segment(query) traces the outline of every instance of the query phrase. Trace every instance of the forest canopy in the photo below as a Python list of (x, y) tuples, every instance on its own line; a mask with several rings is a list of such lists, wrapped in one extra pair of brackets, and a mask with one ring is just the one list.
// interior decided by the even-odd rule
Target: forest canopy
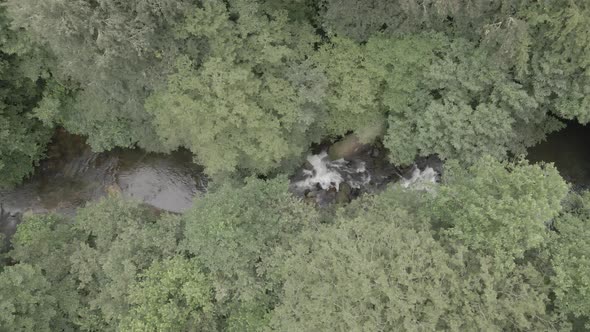
[[(153, 151), (171, 151), (182, 146), (191, 150), (210, 175), (235, 173), (266, 174), (287, 169), (304, 155), (310, 144), (339, 137), (349, 132), (374, 133), (364, 139), (383, 139), (394, 163), (409, 164), (417, 157), (433, 154), (470, 163), (484, 155), (505, 158), (541, 141), (547, 134), (561, 128), (560, 119), (573, 119), (586, 124), (590, 119), (586, 98), (587, 4), (583, 1), (538, 1), (518, 0), (474, 1), (452, 0), (421, 1), (341, 0), (309, 1), (285, 0), (280, 2), (247, 0), (217, 1), (64, 1), (6, 0), (2, 16), (3, 32), (2, 51), (11, 70), (12, 92), (28, 80), (37, 87), (25, 89), (30, 96), (9, 104), (22, 110), (4, 111), (6, 124), (16, 116), (36, 119), (20, 131), (15, 128), (6, 134), (18, 142), (24, 131), (38, 133), (28, 138), (36, 143), (34, 149), (24, 141), (17, 163), (25, 170), (38, 159), (45, 141), (40, 124), (63, 127), (70, 132), (85, 135), (95, 151), (134, 146)], [(11, 156), (18, 153), (18, 147), (11, 147)], [(8, 150), (1, 159), (8, 160)]]
[[(4, 268), (1, 279), (2, 326), (14, 331), (32, 328), (39, 331), (78, 330), (166, 331), (244, 331), (413, 330), (420, 329), (453, 331), (476, 330), (566, 330), (588, 317), (587, 293), (588, 245), (586, 235), (589, 211), (589, 195), (568, 194), (568, 187), (552, 166), (501, 163), (488, 158), (465, 170), (459, 170), (439, 187), (436, 195), (420, 191), (409, 191), (396, 184), (380, 194), (365, 196), (331, 213), (319, 212), (287, 192), (287, 178), (268, 180), (249, 179), (244, 185), (226, 185), (208, 194), (184, 215), (162, 215), (114, 195), (80, 210), (73, 222), (56, 215), (28, 215), (13, 239), (14, 249), (7, 254), (15, 264)], [(556, 232), (546, 227), (545, 221), (551, 219)]]
[[(552, 164), (530, 164), (519, 156), (569, 123), (590, 123), (590, 2), (583, 0), (59, 0), (0, 0), (0, 190), (17, 186), (33, 174), (57, 129), (84, 137), (94, 153), (129, 147), (163, 154), (186, 148), (211, 180), (211, 187), (185, 213), (173, 215), (113, 193), (78, 210), (73, 215), (25, 213), (0, 267), (0, 331), (590, 331), (590, 193), (573, 190)], [(293, 194), (288, 179), (315, 147), (347, 137), (380, 147), (390, 165), (405, 167), (424, 157), (436, 156), (445, 164), (443, 173), (434, 190), (412, 190), (395, 183), (349, 202), (323, 209)]]

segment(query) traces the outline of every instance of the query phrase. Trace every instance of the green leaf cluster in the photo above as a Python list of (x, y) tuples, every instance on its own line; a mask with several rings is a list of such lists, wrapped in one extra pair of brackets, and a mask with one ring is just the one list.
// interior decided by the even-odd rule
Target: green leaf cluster
[(203, 46), (198, 55), (187, 53), (177, 57), (174, 73), (168, 77), (167, 87), (153, 95), (145, 106), (153, 116), (157, 131), (166, 146), (173, 148), (184, 146), (196, 154), (198, 162), (204, 165), (209, 174), (229, 173), (241, 168), (260, 173), (266, 173), (280, 166), (283, 161), (300, 157), (314, 137), (315, 110), (307, 100), (314, 97), (303, 94), (311, 88), (304, 85), (317, 83), (299, 72), (305, 65), (305, 56), (309, 54), (316, 39), (309, 25), (290, 22), (285, 11), (265, 9), (254, 1), (238, 0), (228, 6), (218, 1), (204, 1), (201, 8), (193, 9), (177, 30), (177, 37), (185, 40), (198, 39)]
[(7, 187), (16, 185), (33, 172), (35, 166), (43, 156), (46, 145), (50, 137), (50, 129), (43, 126), (41, 122), (32, 117), (33, 109), (41, 98), (42, 84), (30, 75), (38, 50), (19, 34), (8, 29), (10, 22), (6, 16), (4, 9), (0, 7), (0, 143), (0, 187)]
[(554, 270), (552, 281), (555, 287), (556, 304), (564, 318), (576, 317), (579, 323), (586, 322), (586, 328), (590, 328), (590, 304), (588, 300), (590, 289), (590, 247), (588, 240), (588, 224), (590, 220), (590, 192), (579, 194), (572, 194), (568, 199), (565, 210), (555, 221), (554, 226), (557, 232), (550, 242), (551, 250), (551, 264)]
[[(487, 154), (499, 159), (523, 152), (563, 126), (557, 117), (588, 123), (586, 90), (587, 6), (583, 1), (477, 0), (369, 0), (278, 1), (248, 0), (109, 1), (6, 0), (8, 20), (4, 25), (12, 41), (6, 49), (22, 58), (25, 65), (18, 66), (33, 82), (42, 77), (44, 87), (33, 93), (31, 84), (22, 88), (33, 95), (31, 119), (23, 130), (9, 136), (22, 136), (24, 131), (36, 131), (39, 123), (64, 126), (70, 132), (88, 136), (88, 143), (97, 151), (136, 146), (152, 151), (169, 151), (182, 147), (190, 149), (209, 175), (222, 178), (232, 175), (273, 174), (295, 168), (312, 144), (354, 132), (365, 142), (380, 139), (389, 150), (392, 163), (409, 164), (418, 156), (437, 154), (444, 159), (458, 159), (467, 166)], [(38, 150), (27, 141), (5, 153), (25, 161), (38, 159)], [(19, 127), (11, 117), (8, 127)], [(15, 183), (23, 176), (19, 174), (10, 180)]]
[[(336, 330), (359, 331), (419, 331), (423, 330), (466, 331), (539, 330), (552, 331), (569, 329), (568, 321), (558, 318), (552, 307), (551, 293), (560, 287), (546, 279), (546, 266), (551, 264), (547, 257), (554, 252), (546, 245), (551, 235), (547, 221), (559, 215), (568, 188), (554, 168), (522, 164), (505, 164), (487, 158), (468, 169), (449, 170), (448, 179), (434, 194), (408, 191), (396, 186), (378, 195), (365, 197), (338, 212), (331, 223), (305, 230), (290, 249), (275, 252), (277, 274), (284, 284), (281, 302), (272, 313), (271, 330), (292, 331), (319, 331)], [(577, 271), (568, 267), (567, 272)]]
[(272, 276), (272, 262), (268, 260), (272, 252), (278, 248), (288, 248), (294, 236), (307, 227), (313, 227), (319, 221), (319, 215), (315, 210), (289, 194), (286, 178), (267, 181), (249, 179), (243, 187), (238, 189), (226, 186), (196, 202), (194, 207), (183, 216), (186, 225), (185, 236), (185, 247), (212, 278), (220, 313), (224, 313), (229, 316), (228, 329), (232, 331), (258, 331), (267, 320), (267, 313), (277, 302), (277, 292), (280, 286)]
[(318, 211), (290, 194), (286, 177), (267, 180), (251, 178), (242, 184), (217, 186), (181, 217), (156, 213), (115, 195), (80, 210), (73, 220), (51, 215), (29, 215), (18, 229), (10, 257), (15, 265), (3, 268), (0, 303), (6, 309), (0, 319), (17, 331), (32, 327), (40, 330), (127, 331), (254, 331), (401, 330), (563, 331), (581, 329), (590, 312), (586, 302), (588, 262), (584, 228), (588, 218), (588, 195), (568, 194), (568, 187), (553, 166), (499, 162), (487, 156), (466, 169), (450, 162), (443, 182), (433, 191), (412, 191), (395, 184), (380, 194), (367, 195), (334, 211)]

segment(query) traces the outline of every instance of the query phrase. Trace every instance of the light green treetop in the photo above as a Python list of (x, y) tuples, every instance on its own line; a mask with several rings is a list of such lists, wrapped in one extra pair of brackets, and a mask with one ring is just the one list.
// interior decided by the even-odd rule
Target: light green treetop
[(132, 307), (126, 317), (124, 317), (119, 327), (120, 331), (135, 331), (139, 332), (158, 331), (216, 331), (213, 316), (214, 305), (213, 300), (213, 293), (210, 280), (197, 268), (196, 263), (178, 256), (160, 262), (155, 262), (139, 277), (137, 282), (132, 285), (129, 294), (129, 301)]
[(311, 49), (316, 38), (309, 26), (299, 22), (289, 22), (286, 12), (265, 10), (254, 1), (239, 0), (231, 2), (230, 6), (214, 1), (204, 1), (202, 7), (191, 11), (185, 23), (178, 30), (178, 38), (197, 38), (206, 45), (196, 58), (192, 53), (177, 58), (175, 74), (169, 75), (167, 87), (154, 95), (147, 103), (147, 108), (154, 117), (157, 131), (169, 148), (184, 146), (194, 152), (198, 161), (205, 166), (209, 175), (231, 172), (239, 168), (264, 173), (278, 167), (286, 159), (298, 158), (315, 136), (312, 127), (316, 115), (311, 108), (305, 106), (307, 96), (299, 94), (300, 86), (309, 81), (297, 82), (306, 78), (290, 67), (303, 62), (305, 56)]
[(216, 299), (220, 307), (220, 313), (228, 312), (230, 324), (228, 328), (233, 331), (257, 331), (267, 322), (266, 314), (276, 300), (276, 293), (278, 286), (268, 273), (268, 260), (273, 250), (279, 247), (288, 247), (294, 236), (306, 227), (314, 225), (318, 220), (318, 215), (315, 210), (291, 195), (285, 178), (266, 181), (251, 179), (241, 189), (225, 186), (195, 202), (195, 206), (183, 216), (186, 226), (185, 236), (187, 249), (213, 280)]
[(436, 217), (446, 228), (445, 233), (452, 238), (460, 240), (468, 247), (491, 255), (508, 267), (513, 266), (515, 259), (521, 259), (527, 250), (540, 248), (549, 237), (548, 224), (560, 213), (562, 200), (566, 197), (569, 187), (552, 165), (528, 165), (525, 161), (515, 164), (497, 162), (489, 158), (485, 158), (463, 171), (458, 167), (449, 167), (445, 183), (438, 189), (435, 201)]
[(398, 187), (353, 205), (363, 211), (341, 213), (333, 224), (303, 231), (290, 249), (275, 251), (276, 278), (283, 281), (283, 291), (280, 303), (272, 313), (270, 325), (272, 330), (289, 331), (318, 331), (331, 330), (354, 331), (409, 331), (442, 330), (449, 331), (556, 330), (545, 307), (548, 300), (543, 276), (530, 265), (524, 264), (510, 270), (500, 269), (495, 258), (484, 253), (476, 253), (456, 241), (441, 240), (430, 228), (428, 198), (411, 195), (417, 202), (405, 210), (406, 192)]
[(552, 280), (556, 297), (556, 305), (560, 313), (567, 319), (572, 315), (587, 323), (587, 328), (590, 328), (590, 307), (588, 300), (590, 296), (590, 245), (588, 241), (590, 234), (588, 226), (590, 222), (590, 193), (586, 192), (582, 194), (572, 194), (569, 198), (564, 213), (554, 220), (556, 233), (550, 244), (551, 262), (554, 273)]
[(54, 307), (56, 303), (56, 299), (52, 296), (51, 285), (42, 274), (40, 268), (27, 264), (18, 264), (13, 266), (7, 267), (0, 274), (0, 330), (19, 332), (34, 331), (47, 332), (52, 331), (51, 326), (51, 322), (57, 313)]

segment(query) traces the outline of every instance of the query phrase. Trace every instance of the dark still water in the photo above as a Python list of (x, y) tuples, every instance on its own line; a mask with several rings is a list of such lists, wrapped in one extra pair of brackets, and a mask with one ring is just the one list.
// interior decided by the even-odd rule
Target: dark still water
[(542, 161), (549, 162), (553, 162), (562, 176), (569, 182), (573, 184), (575, 189), (590, 189), (590, 126), (583, 126), (573, 122), (569, 122), (567, 127), (558, 132), (552, 134), (547, 137), (547, 140), (529, 150), (528, 159), (532, 162), (537, 162)]
[(133, 149), (116, 149), (109, 152), (93, 153), (81, 137), (58, 131), (48, 149), (47, 159), (42, 162), (32, 177), (16, 188), (9, 190), (0, 190), (0, 232), (9, 236), (13, 234), (22, 214), (28, 211), (41, 213), (54, 212), (70, 215), (74, 214), (76, 209), (91, 201), (95, 201), (113, 191), (119, 192), (126, 198), (138, 200), (159, 209), (179, 213), (190, 207), (194, 197), (205, 192), (207, 183), (200, 167), (192, 162), (192, 154), (187, 151), (177, 151), (170, 154), (155, 154)]
[[(161, 210), (180, 213), (191, 207), (194, 197), (206, 193), (207, 181), (201, 167), (193, 163), (191, 153), (187, 151), (177, 151), (170, 154), (157, 154), (131, 149), (116, 149), (109, 152), (93, 153), (81, 137), (58, 131), (48, 149), (47, 159), (42, 162), (32, 177), (16, 188), (9, 190), (0, 190), (0, 232), (9, 236), (13, 234), (23, 213), (28, 211), (40, 213), (53, 212), (73, 215), (77, 209), (89, 202), (95, 201), (113, 191), (120, 192), (124, 197), (137, 200)], [(554, 163), (563, 177), (577, 189), (590, 188), (590, 127), (570, 122), (565, 129), (548, 136), (547, 140), (529, 150), (528, 159), (532, 162), (546, 161)], [(351, 165), (337, 165), (339, 171), (349, 166), (356, 170), (354, 175), (367, 175), (366, 182), (379, 184), (388, 182), (401, 176), (393, 165), (379, 166), (384, 154), (376, 149), (369, 149), (356, 158)], [(330, 193), (337, 197), (336, 192)]]

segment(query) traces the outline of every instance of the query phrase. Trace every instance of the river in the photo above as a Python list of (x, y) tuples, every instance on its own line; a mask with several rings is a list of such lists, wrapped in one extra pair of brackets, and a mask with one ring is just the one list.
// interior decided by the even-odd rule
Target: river
[(94, 153), (85, 143), (82, 137), (68, 134), (58, 130), (47, 150), (47, 158), (41, 162), (34, 175), (19, 186), (10, 190), (0, 190), (0, 232), (9, 236), (14, 233), (22, 213), (29, 211), (38, 213), (53, 212), (69, 215), (73, 215), (77, 209), (88, 202), (95, 201), (104, 196), (110, 191), (118, 191), (125, 197), (138, 200), (159, 209), (177, 213), (181, 213), (191, 206), (194, 197), (205, 193), (208, 179), (203, 175), (202, 168), (192, 162), (192, 154), (188, 151), (176, 151), (170, 154), (157, 154), (135, 149), (117, 149), (108, 152)]
[(549, 135), (545, 141), (529, 149), (528, 154), (528, 160), (532, 162), (553, 162), (564, 179), (572, 184), (575, 190), (590, 189), (590, 126), (583, 126), (574, 122), (568, 122), (567, 127), (560, 131)]
[[(107, 152), (93, 153), (81, 137), (58, 130), (48, 148), (47, 158), (41, 162), (34, 175), (16, 188), (9, 190), (0, 190), (0, 232), (9, 236), (13, 234), (22, 214), (27, 211), (39, 213), (53, 212), (71, 215), (88, 202), (96, 201), (111, 191), (118, 191), (125, 197), (138, 200), (155, 208), (180, 214), (191, 206), (194, 198), (206, 192), (207, 180), (202, 168), (192, 162), (192, 154), (184, 149), (168, 154), (147, 153), (136, 149), (117, 149)], [(312, 196), (321, 206), (337, 200), (338, 182), (331, 190), (321, 190), (322, 181), (335, 182), (347, 179), (351, 188), (359, 194), (359, 182), (368, 192), (400, 178), (400, 170), (388, 163), (383, 152), (374, 148), (357, 155), (353, 161), (344, 163), (317, 160), (318, 164), (311, 169), (302, 169), (297, 179), (306, 185), (305, 198)], [(528, 159), (532, 162), (554, 162), (562, 176), (577, 189), (590, 188), (590, 128), (574, 123), (569, 123), (566, 129), (548, 136), (547, 140), (529, 150)], [(441, 167), (436, 160), (431, 161), (427, 158), (421, 168), (430, 166)], [(323, 173), (318, 171), (318, 167), (323, 169)], [(316, 179), (319, 185), (311, 182)], [(336, 175), (338, 179), (329, 178)], [(316, 186), (319, 191), (314, 193)]]

